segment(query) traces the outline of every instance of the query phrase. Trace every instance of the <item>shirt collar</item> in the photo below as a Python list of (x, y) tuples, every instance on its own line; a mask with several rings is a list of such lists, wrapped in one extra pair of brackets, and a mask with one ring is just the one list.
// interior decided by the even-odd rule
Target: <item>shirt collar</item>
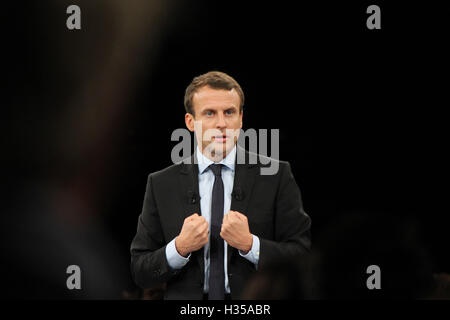
[[(197, 155), (199, 173), (201, 174), (207, 169), (209, 165), (213, 164), (214, 162), (208, 158), (200, 151), (199, 146), (197, 146), (197, 151), (196, 149)], [(236, 144), (226, 157), (216, 164), (222, 164), (227, 167), (233, 171), (234, 171), (235, 167), (236, 151)]]

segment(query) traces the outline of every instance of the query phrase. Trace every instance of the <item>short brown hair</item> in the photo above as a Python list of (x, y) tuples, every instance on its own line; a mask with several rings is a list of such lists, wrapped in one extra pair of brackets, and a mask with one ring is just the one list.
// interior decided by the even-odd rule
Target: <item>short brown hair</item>
[(193, 97), (196, 91), (204, 86), (208, 86), (215, 89), (221, 89), (230, 90), (235, 89), (240, 97), (240, 113), (243, 109), (244, 101), (245, 97), (242, 89), (236, 80), (230, 76), (222, 72), (216, 71), (211, 71), (201, 75), (194, 78), (185, 91), (184, 104), (186, 112), (194, 115), (193, 102)]

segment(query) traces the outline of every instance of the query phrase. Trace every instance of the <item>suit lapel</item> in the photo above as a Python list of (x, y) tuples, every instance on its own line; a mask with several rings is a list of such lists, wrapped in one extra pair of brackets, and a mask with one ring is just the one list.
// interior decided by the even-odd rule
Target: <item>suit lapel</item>
[[(182, 222), (187, 217), (195, 213), (201, 214), (200, 198), (199, 193), (198, 172), (198, 168), (195, 151), (194, 154), (180, 165), (182, 166), (179, 177), (180, 189), (180, 196), (182, 200), (183, 213)], [(193, 253), (199, 264), (201, 270), (201, 274), (204, 274), (204, 248)]]
[[(244, 157), (245, 161), (243, 164), (238, 162), (243, 162), (241, 161), (236, 161), (235, 172), (232, 196), (230, 210), (237, 211), (247, 216), (247, 209), (249, 202), (251, 193), (256, 176), (258, 172), (256, 164), (250, 164), (249, 161), (250, 157), (247, 151), (237, 146), (237, 160), (240, 156)], [(238, 250), (228, 245), (228, 251), (227, 260), (229, 264), (232, 255)]]
[(198, 180), (198, 166), (193, 160), (194, 156), (191, 156), (189, 162), (184, 162), (180, 171), (179, 181), (180, 185), (180, 196), (182, 200), (182, 204), (184, 209), (183, 215), (183, 219), (190, 215), (197, 212), (201, 216), (200, 207), (199, 185)]

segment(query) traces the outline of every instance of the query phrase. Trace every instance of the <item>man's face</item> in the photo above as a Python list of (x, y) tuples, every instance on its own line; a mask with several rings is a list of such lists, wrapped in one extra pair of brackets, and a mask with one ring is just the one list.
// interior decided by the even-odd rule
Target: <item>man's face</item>
[(185, 116), (186, 125), (189, 130), (195, 132), (198, 144), (204, 154), (210, 158), (214, 158), (215, 161), (225, 157), (232, 149), (236, 143), (239, 136), (239, 131), (242, 127), (242, 114), (239, 109), (240, 103), (240, 98), (238, 94), (234, 89), (230, 90), (214, 89), (208, 86), (205, 86), (197, 90), (193, 97), (193, 106), (195, 117), (188, 113)]

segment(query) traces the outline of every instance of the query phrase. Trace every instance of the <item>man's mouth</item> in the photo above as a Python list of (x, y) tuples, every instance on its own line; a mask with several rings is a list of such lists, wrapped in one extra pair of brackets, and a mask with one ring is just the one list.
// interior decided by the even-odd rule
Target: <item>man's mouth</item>
[(221, 135), (219, 136), (213, 136), (213, 141), (215, 141), (221, 143), (226, 142), (226, 141), (228, 137), (227, 135)]

